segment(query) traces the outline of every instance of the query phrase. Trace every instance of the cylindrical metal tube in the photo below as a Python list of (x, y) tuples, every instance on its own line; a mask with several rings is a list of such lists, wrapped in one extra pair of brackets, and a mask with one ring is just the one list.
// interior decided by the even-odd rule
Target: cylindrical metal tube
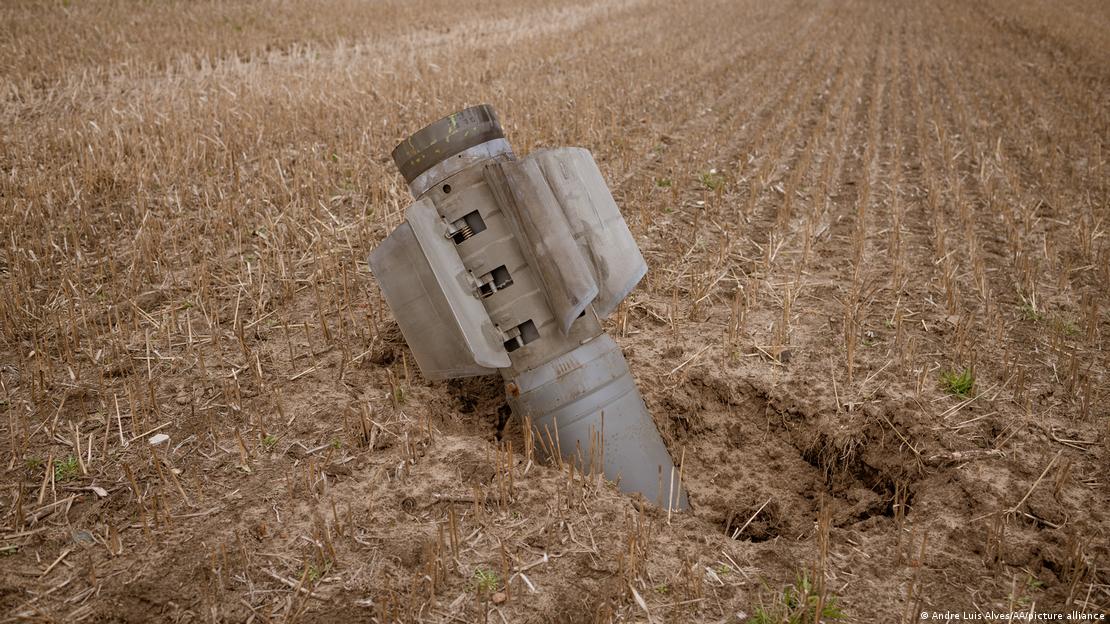
[(674, 509), (687, 508), (686, 495), (678, 481), (671, 458), (636, 386), (620, 348), (607, 333), (601, 334), (570, 352), (554, 358), (517, 376), (514, 381), (520, 396), (510, 396), (509, 401), (515, 414), (530, 415), (533, 428), (546, 454), (557, 452), (573, 461), (587, 472), (596, 472), (599, 468), (625, 492), (638, 492), (663, 507), (669, 499)]
[(392, 152), (392, 158), (407, 182), (411, 184), (419, 175), (433, 166), (472, 147), (491, 141), (505, 138), (496, 114), (491, 106), (483, 104), (465, 109), (445, 117), (425, 127), (398, 144)]
[[(604, 332), (591, 306), (574, 320), (576, 310), (557, 319), (551, 303), (551, 268), (532, 265), (551, 260), (551, 254), (576, 254), (563, 278), (591, 285), (593, 277), (577, 255), (582, 238), (568, 239), (573, 230), (557, 221), (566, 217), (537, 167), (510, 170), (545, 203), (541, 208), (504, 204), (522, 200), (530, 204), (531, 196), (514, 187), (511, 177), (491, 175), (487, 169), (515, 159), (491, 106), (481, 105), (450, 115), (422, 129), (398, 145), (392, 155), (417, 200), (433, 203), (483, 306), (505, 346), (511, 366), (499, 369), (510, 389), (509, 403), (517, 417), (530, 419), (541, 453), (556, 454), (590, 472), (600, 469), (624, 491), (641, 493), (649, 500), (683, 510), (688, 505), (669, 454), (633, 380), (626, 361), (616, 343)], [(552, 234), (532, 220), (521, 230), (521, 219), (549, 218), (561, 228), (562, 240), (542, 240)], [(597, 183), (609, 197), (592, 160), (586, 155)], [(621, 218), (610, 198), (611, 213), (618, 222)], [(625, 229), (630, 246), (636, 246)]]

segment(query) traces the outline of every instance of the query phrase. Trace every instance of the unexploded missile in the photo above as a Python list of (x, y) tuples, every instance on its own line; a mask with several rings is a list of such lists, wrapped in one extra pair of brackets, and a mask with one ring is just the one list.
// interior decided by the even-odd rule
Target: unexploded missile
[(546, 149), (516, 158), (490, 105), (480, 105), (452, 114), (416, 132), (396, 147), (392, 156), (416, 200), (405, 211), (405, 220), (369, 256), (370, 267), (424, 376), (432, 380), (500, 373), (505, 382), (507, 398), (514, 414), (530, 423), (544, 455), (559, 455), (588, 472), (599, 468), (625, 492), (636, 492), (671, 509), (686, 509), (687, 501), (670, 456), (636, 386), (620, 347), (603, 331), (600, 320), (612, 313), (646, 273), (646, 264), (590, 152), (581, 148)]

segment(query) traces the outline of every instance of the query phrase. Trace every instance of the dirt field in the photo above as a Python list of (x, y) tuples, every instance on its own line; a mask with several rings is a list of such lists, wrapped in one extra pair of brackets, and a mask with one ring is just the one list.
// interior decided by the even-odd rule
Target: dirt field
[[(814, 622), (916, 622), (921, 611), (996, 615), (1018, 610), (1095, 615), (1110, 612), (1110, 166), (1110, 4), (1097, 0), (881, 2), (620, 1), (605, 3), (395, 1), (4, 2), (0, 16), (0, 621), (409, 622)], [(593, 151), (650, 265), (649, 275), (606, 326), (621, 345), (675, 461), (680, 460), (693, 510), (672, 516), (605, 483), (545, 465), (527, 452), (519, 421), (503, 418), (502, 384), (496, 377), (430, 384), (421, 377), (365, 264), (366, 254), (401, 220), (410, 196), (388, 156), (396, 141), (445, 114), (479, 102), (495, 105), (517, 152), (573, 144)]]

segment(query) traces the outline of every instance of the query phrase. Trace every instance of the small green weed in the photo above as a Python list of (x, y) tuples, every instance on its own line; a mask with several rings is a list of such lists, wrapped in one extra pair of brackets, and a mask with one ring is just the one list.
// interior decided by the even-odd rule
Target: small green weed
[(835, 595), (827, 594), (821, 606), (820, 613), (817, 613), (819, 598), (807, 576), (801, 575), (794, 584), (786, 586), (780, 594), (776, 594), (771, 604), (762, 604), (754, 610), (753, 616), (748, 620), (749, 624), (812, 624), (842, 619), (844, 615), (838, 604), (838, 599)]
[(1035, 304), (1028, 300), (1023, 300), (1023, 303), (1019, 306), (1019, 310), (1024, 320), (1035, 322), (1041, 322), (1044, 318), (1043, 314), (1036, 308)]
[(277, 443), (279, 438), (271, 434), (265, 436), (262, 441), (263, 446), (267, 450), (272, 450)]
[(478, 591), (484, 593), (492, 593), (500, 586), (500, 579), (496, 572), (482, 568), (476, 569), (472, 580), (474, 588)]
[(307, 583), (315, 583), (323, 576), (326, 571), (328, 566), (321, 568), (313, 564), (308, 566), (306, 577)]
[(73, 456), (70, 456), (65, 459), (60, 461), (55, 464), (55, 480), (60, 482), (68, 480), (76, 476), (79, 466), (77, 458)]
[(962, 398), (967, 398), (973, 389), (974, 385), (974, 377), (971, 369), (964, 369), (960, 371), (948, 370), (941, 373), (941, 383), (943, 388), (949, 393)]
[(669, 188), (673, 185), (673, 181), (669, 178), (665, 177), (659, 177), (661, 178), (656, 178), (655, 183), (658, 188)]
[(717, 190), (723, 187), (725, 181), (724, 176), (718, 173), (716, 169), (711, 169), (710, 171), (700, 174), (700, 181), (708, 190)]
[(1054, 322), (1054, 326), (1057, 331), (1069, 337), (1074, 337), (1080, 334), (1080, 328), (1074, 323), (1065, 319), (1056, 319)]

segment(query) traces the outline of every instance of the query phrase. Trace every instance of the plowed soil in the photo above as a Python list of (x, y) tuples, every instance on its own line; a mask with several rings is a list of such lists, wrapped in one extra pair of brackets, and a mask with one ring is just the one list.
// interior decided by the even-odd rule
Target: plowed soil
[[(0, 621), (409, 622), (913, 622), (923, 611), (1008, 622), (1011, 613), (1110, 615), (1110, 238), (1110, 4), (1098, 0), (938, 2), (509, 2), (97, 2), (14, 2), (0, 8)], [(517, 152), (573, 144), (593, 151), (649, 263), (649, 274), (605, 326), (621, 345), (684, 481), (693, 509), (676, 514), (533, 456), (496, 377), (431, 383), (422, 378), (366, 265), (366, 254), (399, 223), (410, 197), (388, 154), (399, 139), (448, 113), (480, 102), (494, 105)]]

